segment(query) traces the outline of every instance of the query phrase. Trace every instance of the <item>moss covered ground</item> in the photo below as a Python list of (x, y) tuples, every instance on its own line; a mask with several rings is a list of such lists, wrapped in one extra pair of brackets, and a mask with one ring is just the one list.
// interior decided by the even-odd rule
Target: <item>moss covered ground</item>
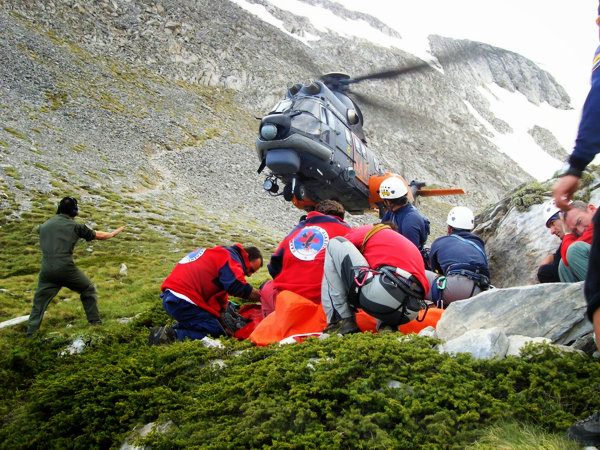
[[(96, 195), (93, 204), (81, 204), (81, 220), (107, 231), (126, 223), (127, 230), (110, 241), (79, 242), (74, 259), (97, 285), (103, 327), (89, 327), (76, 294), (64, 288), (52, 302), (35, 339), (24, 339), (25, 323), (0, 330), (0, 448), (107, 448), (120, 446), (133, 431), (149, 423), (161, 424), (161, 432), (150, 433), (142, 442), (157, 448), (497, 448), (509, 437), (517, 443), (503, 448), (522, 448), (523, 442), (558, 442), (558, 448), (578, 448), (564, 439), (564, 431), (572, 422), (600, 406), (600, 364), (579, 354), (563, 355), (545, 347), (530, 349), (527, 357), (483, 362), (464, 354), (455, 357), (437, 354), (435, 339), (365, 334), (285, 346), (254, 347), (249, 341), (222, 340), (223, 349), (207, 348), (195, 341), (160, 347), (147, 347), (148, 328), (169, 323), (158, 298), (160, 284), (179, 258), (194, 248), (234, 242), (259, 245), (267, 256), (277, 243), (256, 239), (261, 230), (239, 239), (239, 228), (220, 227), (214, 219), (174, 215), (167, 220), (159, 216), (160, 203)], [(36, 226), (55, 213), (52, 201), (33, 195), (29, 210), (15, 215), (9, 207), (0, 218), (0, 270), (3, 275), (0, 288), (0, 322), (29, 313), (39, 265)], [(84, 352), (72, 355), (64, 350), (77, 338), (86, 343)], [(257, 286), (269, 277), (264, 268), (249, 280)], [(126, 277), (118, 272), (122, 263), (128, 268)]]

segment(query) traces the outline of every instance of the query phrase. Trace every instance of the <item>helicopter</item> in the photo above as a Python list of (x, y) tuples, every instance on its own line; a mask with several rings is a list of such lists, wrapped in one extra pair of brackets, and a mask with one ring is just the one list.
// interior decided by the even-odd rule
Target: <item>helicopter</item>
[(270, 169), (263, 183), (263, 189), (273, 196), (283, 195), (284, 199), (293, 203), (297, 208), (309, 211), (321, 200), (330, 199), (339, 201), (350, 214), (362, 214), (366, 211), (378, 209), (382, 212), (383, 202), (379, 194), (379, 187), (382, 181), (391, 176), (399, 177), (407, 186), (409, 199), (413, 201), (418, 195), (425, 196), (465, 194), (464, 189), (422, 189), (427, 183), (414, 180), (409, 183), (401, 176), (384, 170), (373, 152), (367, 145), (363, 128), (363, 115), (358, 105), (350, 96), (361, 97), (350, 90), (348, 85), (370, 79), (382, 79), (394, 77), (410, 72), (427, 70), (432, 67), (424, 61), (413, 65), (352, 78), (344, 73), (329, 73), (312, 82), (294, 84), (287, 91), (285, 96), (267, 115), (260, 119), (259, 134), (256, 140), (256, 150), (260, 163), (258, 174), (266, 168)]

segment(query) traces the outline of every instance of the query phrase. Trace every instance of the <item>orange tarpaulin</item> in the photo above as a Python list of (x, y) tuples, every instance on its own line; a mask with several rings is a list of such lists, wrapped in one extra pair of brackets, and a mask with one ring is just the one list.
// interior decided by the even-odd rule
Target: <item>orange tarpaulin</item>
[[(327, 325), (326, 317), (322, 306), (316, 303), (290, 291), (283, 291), (277, 297), (275, 311), (262, 320), (249, 337), (256, 345), (267, 345), (271, 343), (278, 342), (287, 337), (297, 335), (316, 334), (321, 333)], [(357, 324), (362, 331), (376, 331), (376, 319), (361, 311), (357, 315)]]
[[(280, 341), (290, 336), (316, 334), (320, 334), (327, 325), (326, 317), (322, 306), (290, 291), (282, 291), (277, 297), (275, 311), (270, 314), (259, 323), (248, 338), (257, 345), (266, 345)], [(400, 331), (405, 333), (416, 332), (430, 325), (435, 327), (443, 309), (436, 313), (437, 308), (430, 308), (423, 322), (412, 321), (400, 327)], [(376, 332), (376, 319), (360, 310), (356, 315), (357, 325), (363, 331), (369, 331)]]

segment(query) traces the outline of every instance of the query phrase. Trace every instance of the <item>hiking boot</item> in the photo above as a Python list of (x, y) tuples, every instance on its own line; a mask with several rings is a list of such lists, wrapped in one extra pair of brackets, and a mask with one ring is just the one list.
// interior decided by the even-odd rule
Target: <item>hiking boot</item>
[(352, 316), (347, 318), (341, 319), (328, 325), (323, 331), (324, 333), (333, 334), (338, 334), (342, 335), (354, 333), (359, 333), (360, 331), (356, 323), (355, 317)]
[(98, 326), (103, 324), (102, 320), (100, 319), (96, 319), (98, 320), (93, 320), (89, 321), (89, 324), (94, 325), (98, 325)]
[(567, 437), (583, 445), (594, 446), (600, 445), (600, 409), (588, 418), (577, 422), (570, 427), (567, 431)]
[(149, 346), (156, 345), (160, 345), (169, 343), (177, 341), (177, 335), (175, 331), (172, 327), (155, 327), (150, 330), (150, 333), (148, 343)]

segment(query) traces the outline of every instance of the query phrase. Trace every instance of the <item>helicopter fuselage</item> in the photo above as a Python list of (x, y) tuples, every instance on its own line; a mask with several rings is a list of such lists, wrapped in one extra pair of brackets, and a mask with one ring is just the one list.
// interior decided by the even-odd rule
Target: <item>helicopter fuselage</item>
[(369, 185), (370, 176), (384, 174), (377, 160), (366, 144), (362, 128), (362, 114), (356, 105), (343, 93), (333, 92), (323, 83), (317, 81), (307, 86), (297, 84), (288, 90), (286, 97), (266, 116), (262, 118), (256, 145), (257, 154), (261, 163), (259, 173), (266, 167), (270, 170), (263, 187), (273, 195), (279, 195), (279, 183), (283, 184), (284, 199), (295, 202), (296, 206), (309, 208), (321, 200), (332, 199), (340, 201), (348, 212), (358, 214), (373, 207)]

